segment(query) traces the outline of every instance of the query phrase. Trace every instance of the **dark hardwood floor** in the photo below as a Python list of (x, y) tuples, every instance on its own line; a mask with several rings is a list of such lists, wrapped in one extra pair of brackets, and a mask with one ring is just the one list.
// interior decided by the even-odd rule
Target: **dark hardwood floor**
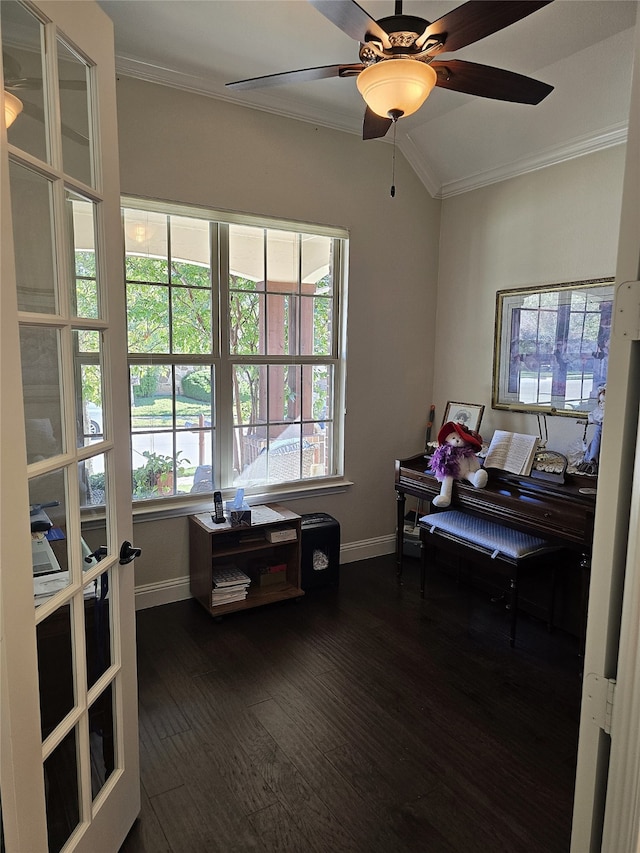
[(507, 643), (508, 617), (503, 606), (439, 573), (430, 583), (428, 601), (418, 597), (418, 561), (406, 560), (403, 587), (397, 587), (393, 555), (341, 566), (340, 587), (312, 591), (303, 600), (232, 614), (217, 622), (191, 600), (138, 613), (139, 688), (142, 813), (122, 848), (122, 853), (270, 852), (397, 853), (567, 853), (569, 846), (580, 692), (578, 641), (559, 630), (549, 635), (543, 622), (521, 615), (515, 649)]

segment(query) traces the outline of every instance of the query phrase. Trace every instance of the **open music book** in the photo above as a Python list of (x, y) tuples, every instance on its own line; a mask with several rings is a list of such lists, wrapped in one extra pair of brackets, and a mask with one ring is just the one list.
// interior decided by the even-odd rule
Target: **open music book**
[(484, 461), (484, 468), (497, 468), (520, 476), (530, 476), (539, 441), (539, 436), (516, 433), (500, 430), (495, 430)]

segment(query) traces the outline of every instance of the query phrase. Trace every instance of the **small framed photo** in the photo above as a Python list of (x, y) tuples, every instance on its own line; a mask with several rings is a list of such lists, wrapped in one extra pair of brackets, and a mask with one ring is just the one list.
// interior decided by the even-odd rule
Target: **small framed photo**
[(460, 423), (472, 432), (479, 432), (481, 422), (484, 410), (484, 405), (473, 404), (460, 402), (449, 401), (446, 406), (443, 420), (443, 424), (449, 422)]

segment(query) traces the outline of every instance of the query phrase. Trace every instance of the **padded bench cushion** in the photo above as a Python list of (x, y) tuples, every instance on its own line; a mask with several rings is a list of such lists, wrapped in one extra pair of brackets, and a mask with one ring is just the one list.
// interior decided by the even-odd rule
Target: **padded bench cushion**
[(450, 510), (421, 517), (419, 523), (431, 533), (437, 532), (447, 537), (487, 552), (494, 559), (500, 556), (514, 560), (521, 560), (550, 551), (557, 550), (558, 546), (553, 545), (545, 539), (520, 531), (456, 510)]

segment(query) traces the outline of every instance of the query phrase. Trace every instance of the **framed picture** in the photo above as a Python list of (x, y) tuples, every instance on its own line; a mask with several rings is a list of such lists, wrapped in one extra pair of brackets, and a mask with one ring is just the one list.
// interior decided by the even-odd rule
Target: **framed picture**
[(446, 406), (443, 420), (443, 424), (450, 421), (459, 423), (463, 425), (473, 432), (479, 432), (481, 422), (484, 410), (484, 405), (473, 404), (469, 403), (449, 401)]

